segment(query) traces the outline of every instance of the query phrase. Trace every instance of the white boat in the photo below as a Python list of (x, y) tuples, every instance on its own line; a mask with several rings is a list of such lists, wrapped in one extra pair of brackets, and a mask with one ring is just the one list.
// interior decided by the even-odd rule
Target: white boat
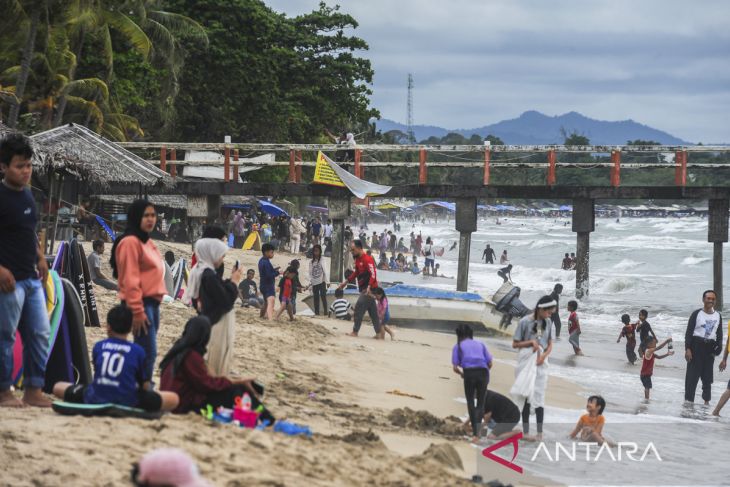
[(453, 277), (440, 277), (426, 276), (422, 274), (414, 274), (411, 272), (397, 272), (378, 269), (377, 272), (378, 280), (381, 281), (393, 284), (402, 284), (420, 286), (434, 284), (454, 286), (455, 280)]
[[(484, 297), (477, 293), (441, 290), (437, 289), (399, 284), (384, 288), (388, 299), (391, 322), (395, 325), (402, 325), (443, 330), (450, 330), (463, 323), (468, 324), (478, 330), (488, 330), (500, 333), (511, 333), (509, 328), (499, 328), (505, 314), (497, 310), (497, 305), (490, 299)], [(346, 289), (343, 296), (354, 308), (360, 293), (355, 289)], [(303, 298), (306, 305), (313, 309), (313, 295)], [(334, 291), (328, 291), (328, 302), (335, 300)]]

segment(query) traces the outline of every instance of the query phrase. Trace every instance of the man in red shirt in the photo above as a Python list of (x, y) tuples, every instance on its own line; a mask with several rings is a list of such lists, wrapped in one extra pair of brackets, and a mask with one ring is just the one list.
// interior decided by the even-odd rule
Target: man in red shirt
[(378, 287), (376, 272), (376, 266), (373, 258), (364, 252), (363, 248), (363, 244), (361, 240), (357, 239), (350, 242), (350, 251), (355, 261), (355, 270), (346, 281), (340, 284), (339, 289), (344, 289), (348, 283), (357, 279), (358, 287), (361, 294), (356, 303), (354, 313), (354, 324), (353, 331), (347, 335), (357, 337), (362, 323), (362, 319), (366, 311), (367, 311), (372, 321), (376, 334), (376, 339), (384, 339), (380, 325), (377, 309), (377, 304), (374, 297), (371, 293), (371, 289)]

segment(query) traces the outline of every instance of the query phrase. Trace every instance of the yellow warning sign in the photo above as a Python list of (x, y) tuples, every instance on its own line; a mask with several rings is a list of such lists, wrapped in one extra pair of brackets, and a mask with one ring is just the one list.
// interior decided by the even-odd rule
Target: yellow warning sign
[(318, 154), (313, 183), (325, 184), (334, 186), (345, 187), (344, 183), (332, 168), (325, 158), (324, 154), (320, 151)]

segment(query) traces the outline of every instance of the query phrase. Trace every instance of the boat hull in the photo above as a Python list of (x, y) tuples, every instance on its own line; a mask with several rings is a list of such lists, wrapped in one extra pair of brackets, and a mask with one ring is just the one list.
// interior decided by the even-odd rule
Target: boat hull
[[(471, 301), (455, 299), (444, 299), (413, 296), (401, 296), (388, 294), (390, 321), (394, 325), (446, 331), (451, 331), (461, 324), (468, 324), (477, 330), (493, 332), (504, 334), (505, 330), (499, 329), (503, 314), (497, 311), (494, 304), (490, 300)], [(354, 307), (360, 294), (353, 290), (348, 290), (343, 297)], [(309, 295), (302, 301), (313, 310), (313, 296)], [(328, 304), (335, 299), (334, 292), (330, 291), (328, 295)], [(369, 319), (366, 313), (365, 319)]]

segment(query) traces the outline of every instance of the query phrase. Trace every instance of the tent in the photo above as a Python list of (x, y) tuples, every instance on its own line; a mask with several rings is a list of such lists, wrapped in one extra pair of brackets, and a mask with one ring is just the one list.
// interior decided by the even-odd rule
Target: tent
[(325, 207), (321, 207), (312, 205), (308, 205), (304, 208), (307, 210), (313, 212), (327, 214), (329, 211), (329, 209)]
[(559, 208), (560, 211), (572, 211), (573, 209), (571, 205), (561, 205)]
[(289, 217), (288, 213), (279, 207), (268, 201), (264, 200), (258, 200), (258, 205), (262, 210), (268, 214), (275, 216), (279, 216), (283, 215)]

